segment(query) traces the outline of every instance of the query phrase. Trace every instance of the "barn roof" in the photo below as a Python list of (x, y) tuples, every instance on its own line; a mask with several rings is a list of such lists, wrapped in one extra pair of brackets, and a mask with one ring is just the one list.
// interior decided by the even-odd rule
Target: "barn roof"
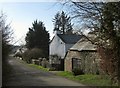
[(91, 51), (95, 51), (96, 49), (96, 45), (94, 45), (89, 41), (86, 39), (83, 38), (81, 39), (74, 45), (72, 45), (74, 46), (69, 49), (71, 50), (84, 51), (88, 50)]
[(56, 34), (60, 37), (58, 38), (61, 38), (62, 41), (67, 44), (74, 44), (79, 41), (82, 37), (81, 35), (69, 34)]

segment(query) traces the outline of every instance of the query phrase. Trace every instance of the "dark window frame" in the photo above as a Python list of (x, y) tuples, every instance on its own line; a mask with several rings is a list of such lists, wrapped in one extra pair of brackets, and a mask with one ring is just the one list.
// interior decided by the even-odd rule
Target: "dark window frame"
[(77, 58), (72, 58), (72, 69), (76, 68), (80, 68), (81, 66), (81, 59)]

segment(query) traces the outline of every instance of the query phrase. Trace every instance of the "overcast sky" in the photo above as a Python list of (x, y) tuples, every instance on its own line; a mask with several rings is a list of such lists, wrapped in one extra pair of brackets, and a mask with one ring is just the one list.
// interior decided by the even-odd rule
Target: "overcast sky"
[(21, 38), (22, 38), (22, 42), (20, 41), (16, 44), (22, 44), (20, 43), (24, 42), (24, 38), (27, 32), (29, 27), (32, 27), (32, 22), (37, 19), (40, 21), (41, 21), (45, 24), (46, 30), (48, 30), (50, 34), (50, 35), (52, 39), (53, 33), (53, 26), (54, 28), (52, 20), (53, 19), (55, 14), (59, 11), (65, 10), (61, 4), (57, 2), (0, 2), (0, 10), (4, 12), (7, 16), (7, 23), (11, 23), (11, 26), (14, 32), (15, 41), (14, 42)]

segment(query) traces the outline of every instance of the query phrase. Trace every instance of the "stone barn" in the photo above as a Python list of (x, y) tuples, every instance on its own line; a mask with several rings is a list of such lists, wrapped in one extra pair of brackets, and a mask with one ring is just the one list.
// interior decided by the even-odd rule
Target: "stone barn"
[(99, 74), (99, 62), (100, 60), (97, 52), (96, 47), (95, 45), (91, 44), (91, 42), (84, 38), (83, 38), (79, 40), (74, 46), (70, 48), (65, 57), (65, 71), (71, 71), (75, 68), (81, 69), (84, 73), (86, 73)]

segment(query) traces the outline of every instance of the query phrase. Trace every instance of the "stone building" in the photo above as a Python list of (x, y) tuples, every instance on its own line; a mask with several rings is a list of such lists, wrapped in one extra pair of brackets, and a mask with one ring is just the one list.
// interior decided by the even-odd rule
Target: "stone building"
[(91, 44), (91, 42), (84, 38), (83, 38), (79, 40), (74, 46), (69, 49), (65, 57), (65, 71), (71, 71), (75, 68), (81, 69), (84, 73), (89, 73), (98, 74), (99, 72), (99, 60), (100, 62), (99, 56), (96, 49), (97, 49), (95, 45)]

